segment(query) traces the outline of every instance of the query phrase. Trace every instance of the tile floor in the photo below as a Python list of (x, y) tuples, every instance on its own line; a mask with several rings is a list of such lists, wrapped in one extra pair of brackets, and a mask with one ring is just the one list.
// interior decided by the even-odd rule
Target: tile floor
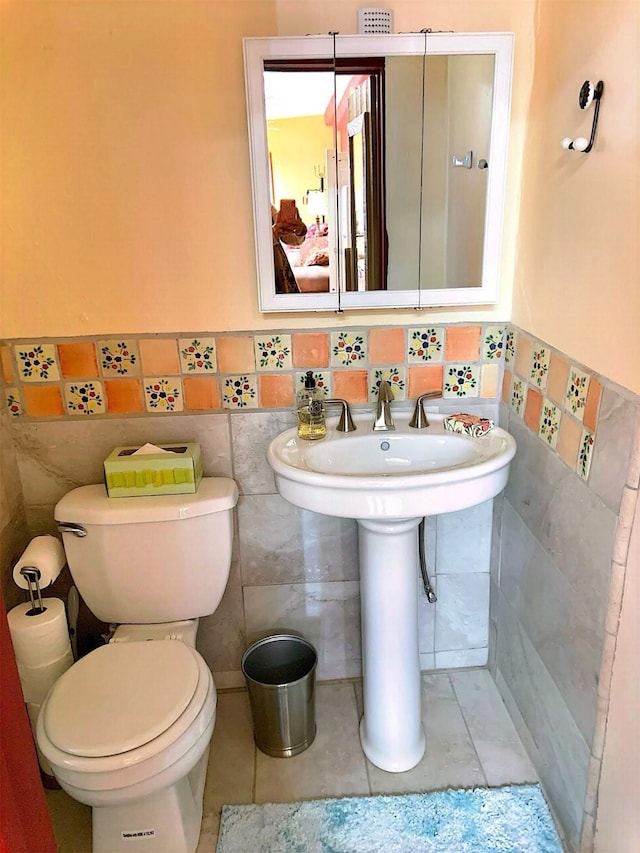
[[(320, 683), (317, 687), (316, 710), (317, 736), (310, 749), (291, 759), (279, 759), (266, 756), (254, 747), (250, 708), (245, 690), (220, 693), (205, 792), (202, 831), (197, 853), (214, 853), (222, 804), (285, 802), (323, 797), (420, 792), (450, 787), (489, 786), (537, 781), (537, 777), (487, 669), (474, 669), (423, 674), (423, 718), (427, 740), (427, 754), (416, 768), (398, 775), (380, 770), (366, 760), (359, 745), (358, 726), (362, 706), (360, 682), (345, 681)], [(48, 791), (47, 796), (61, 853), (91, 853), (90, 809), (69, 799), (64, 791)]]

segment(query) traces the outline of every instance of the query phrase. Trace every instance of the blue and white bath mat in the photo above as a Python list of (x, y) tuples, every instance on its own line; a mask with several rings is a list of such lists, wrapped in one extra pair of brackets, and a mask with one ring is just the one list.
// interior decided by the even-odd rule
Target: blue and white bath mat
[(319, 800), (286, 804), (223, 806), (217, 853), (562, 853), (562, 847), (546, 803), (538, 785), (516, 785), (499, 788), (481, 788), (395, 796), (380, 796)]

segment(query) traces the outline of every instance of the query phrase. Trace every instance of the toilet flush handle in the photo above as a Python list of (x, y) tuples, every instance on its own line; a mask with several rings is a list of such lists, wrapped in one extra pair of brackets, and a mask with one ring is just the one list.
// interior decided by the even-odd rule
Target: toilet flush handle
[(86, 528), (79, 524), (73, 523), (68, 523), (62, 522), (58, 524), (58, 528), (61, 533), (67, 533), (75, 536), (81, 538), (85, 537), (87, 534)]

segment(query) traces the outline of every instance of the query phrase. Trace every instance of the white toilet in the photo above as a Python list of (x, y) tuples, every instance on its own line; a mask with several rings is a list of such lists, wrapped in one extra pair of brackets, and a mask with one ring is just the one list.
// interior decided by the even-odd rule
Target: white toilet
[(61, 532), (71, 574), (86, 604), (100, 620), (118, 625), (109, 644), (90, 652), (61, 676), (44, 700), (37, 722), (37, 742), (60, 784), (72, 797), (93, 807), (93, 853), (194, 853), (200, 833), (203, 794), (210, 740), (215, 723), (216, 691), (210, 669), (194, 647), (199, 617), (213, 613), (221, 601), (229, 575), (233, 532), (232, 511), (238, 496), (236, 484), (228, 478), (203, 478), (196, 494), (109, 499), (103, 485), (84, 486), (69, 492), (57, 505), (54, 514)]

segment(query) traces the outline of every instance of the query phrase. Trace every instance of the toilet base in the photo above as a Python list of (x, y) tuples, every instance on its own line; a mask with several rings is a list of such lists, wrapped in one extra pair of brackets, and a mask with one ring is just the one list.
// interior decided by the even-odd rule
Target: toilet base
[(209, 747), (188, 775), (181, 778), (175, 784), (129, 804), (92, 808), (93, 832), (93, 853), (169, 853), (195, 853), (200, 835), (203, 806), (203, 797), (209, 752)]

